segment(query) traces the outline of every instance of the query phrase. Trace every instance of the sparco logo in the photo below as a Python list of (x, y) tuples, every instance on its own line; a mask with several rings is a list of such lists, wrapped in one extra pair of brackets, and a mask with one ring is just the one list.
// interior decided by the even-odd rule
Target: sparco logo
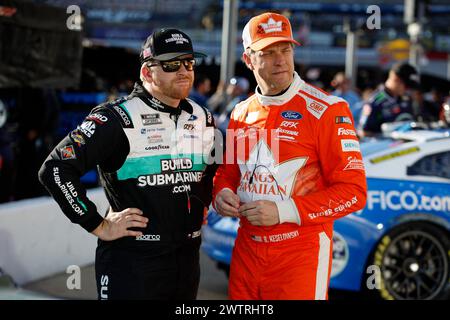
[(114, 108), (119, 114), (123, 120), (125, 124), (126, 126), (127, 124), (127, 126), (131, 124), (131, 122), (127, 115), (120, 107), (116, 106), (114, 106)]
[(136, 237), (136, 240), (141, 241), (160, 241), (160, 235), (146, 234)]

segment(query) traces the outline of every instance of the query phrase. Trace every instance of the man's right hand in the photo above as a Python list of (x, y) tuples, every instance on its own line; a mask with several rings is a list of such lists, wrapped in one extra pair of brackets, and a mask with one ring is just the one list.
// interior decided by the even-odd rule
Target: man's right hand
[(215, 207), (218, 213), (223, 216), (239, 217), (241, 216), (238, 210), (240, 205), (240, 199), (238, 195), (237, 195), (229, 189), (223, 189), (216, 195), (215, 202)]
[(110, 241), (127, 236), (137, 237), (142, 235), (142, 232), (136, 231), (128, 230), (128, 228), (135, 227), (144, 228), (147, 226), (148, 218), (142, 216), (143, 212), (139, 209), (135, 208), (128, 208), (120, 212), (114, 212), (110, 211), (103, 221), (92, 233), (102, 240), (106, 241)]

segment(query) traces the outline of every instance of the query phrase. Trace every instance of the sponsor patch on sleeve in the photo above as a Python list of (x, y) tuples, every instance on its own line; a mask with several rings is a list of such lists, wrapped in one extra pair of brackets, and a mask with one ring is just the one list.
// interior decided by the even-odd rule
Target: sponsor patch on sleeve
[(363, 160), (353, 157), (349, 156), (347, 160), (348, 160), (347, 164), (343, 170), (345, 171), (348, 170), (365, 170)]
[(76, 156), (75, 151), (72, 145), (68, 145), (70, 146), (66, 146), (60, 149), (61, 159), (64, 160), (76, 159)]
[(74, 143), (76, 143), (78, 147), (80, 147), (85, 144), (85, 142), (84, 138), (81, 134), (81, 132), (77, 129), (70, 133), (70, 137)]
[(336, 116), (335, 121), (336, 124), (346, 123), (348, 124), (352, 124), (351, 118), (347, 116)]
[(96, 126), (95, 122), (91, 120), (86, 120), (88, 121), (85, 121), (78, 127), (79, 131), (83, 133), (86, 137), (91, 138), (92, 136), (95, 132)]
[(357, 140), (349, 139), (342, 139), (341, 141), (342, 151), (345, 152), (360, 152), (360, 146), (358, 141)]
[(108, 118), (105, 116), (99, 113), (93, 113), (95, 114), (90, 114), (86, 119), (86, 120), (90, 120), (96, 123), (101, 125), (108, 121)]
[(120, 104), (118, 105), (114, 105), (113, 108), (115, 111), (120, 117), (122, 124), (123, 127), (126, 128), (132, 128), (134, 127), (130, 116), (127, 110), (124, 105)]
[(354, 130), (342, 128), (338, 128), (338, 136), (357, 136), (356, 132)]

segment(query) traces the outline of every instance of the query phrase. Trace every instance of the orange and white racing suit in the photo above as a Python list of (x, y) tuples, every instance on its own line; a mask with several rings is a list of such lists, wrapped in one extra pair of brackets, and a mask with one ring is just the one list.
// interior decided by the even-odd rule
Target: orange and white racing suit
[(293, 82), (285, 93), (277, 96), (262, 96), (257, 88), (255, 95), (238, 104), (233, 111), (227, 133), (227, 150), (224, 157), (225, 163), (219, 167), (214, 180), (214, 205), (217, 193), (226, 187), (239, 195), (241, 203), (262, 200), (275, 201), (281, 222), (273, 226), (254, 226), (243, 216), (240, 220), (240, 225), (232, 256), (229, 287), (230, 299), (326, 299), (332, 259), (332, 236), (334, 220), (361, 209), (365, 206), (367, 188), (364, 167), (351, 113), (346, 102), (306, 83), (295, 73)]

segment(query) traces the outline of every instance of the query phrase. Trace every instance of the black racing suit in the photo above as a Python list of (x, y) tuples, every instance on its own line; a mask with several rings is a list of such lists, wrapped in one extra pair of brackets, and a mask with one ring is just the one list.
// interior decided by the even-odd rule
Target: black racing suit
[(388, 89), (383, 86), (374, 93), (372, 95), (363, 107), (362, 114), (359, 121), (358, 129), (371, 132), (375, 134), (381, 134), (381, 125), (384, 123), (406, 120), (413, 120), (413, 112), (410, 100), (406, 99), (406, 97), (395, 97), (391, 95)]
[(104, 220), (97, 210), (95, 204), (86, 197), (86, 191), (80, 182), (80, 176), (97, 165), (101, 182), (113, 211), (118, 212), (130, 207), (139, 208), (149, 220), (146, 228), (133, 228), (144, 233), (139, 237), (125, 237), (112, 241), (99, 240), (96, 255), (96, 274), (99, 299), (196, 299), (199, 280), (199, 248), (201, 241), (200, 233), (205, 211), (211, 200), (212, 181), (216, 168), (216, 164), (210, 164), (214, 149), (214, 121), (210, 112), (190, 100), (182, 100), (177, 108), (169, 107), (150, 95), (138, 82), (130, 96), (95, 107), (81, 125), (58, 144), (41, 167), (39, 177), (69, 219), (91, 232)]

